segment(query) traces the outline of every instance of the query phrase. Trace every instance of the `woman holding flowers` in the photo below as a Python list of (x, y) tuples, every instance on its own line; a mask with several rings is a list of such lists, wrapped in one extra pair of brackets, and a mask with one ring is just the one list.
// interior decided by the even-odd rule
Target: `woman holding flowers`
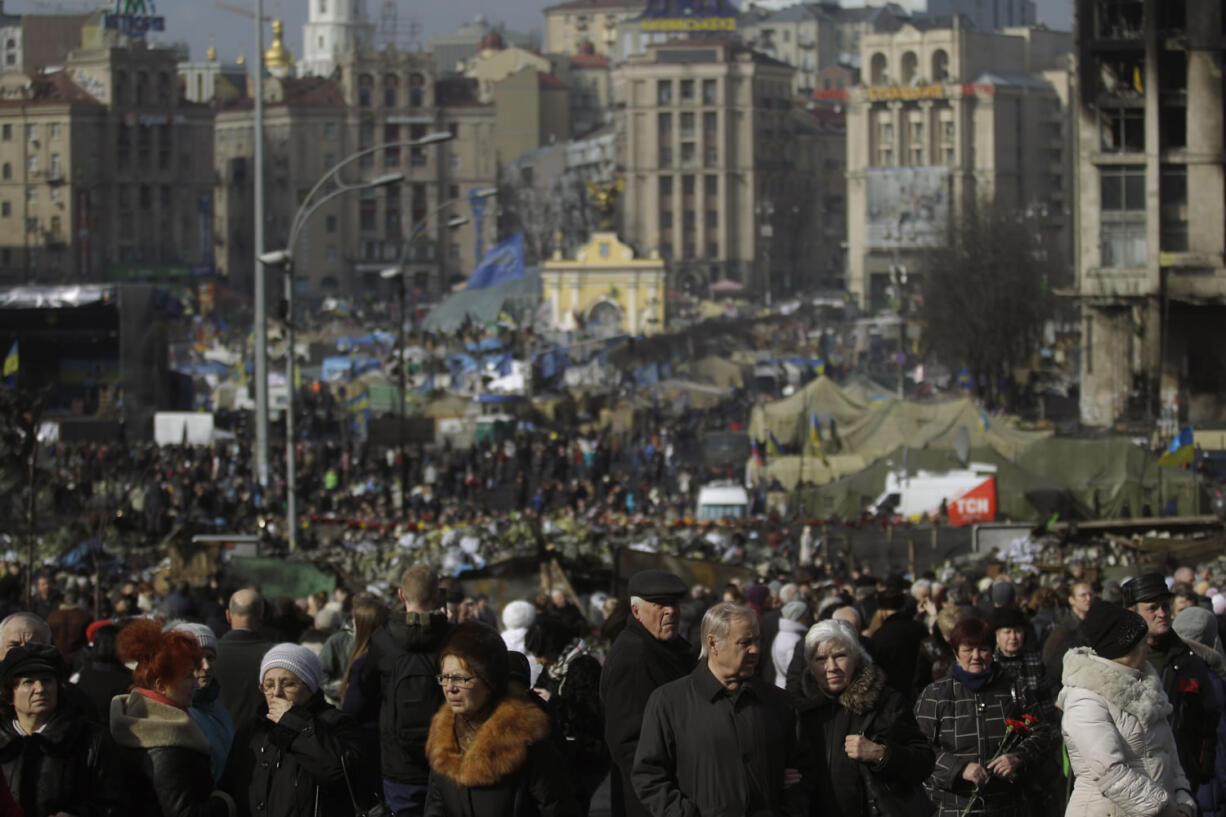
[(970, 817), (975, 814), (996, 817), (1021, 817), (1030, 813), (1026, 789), (1038, 785), (1057, 785), (1057, 780), (1040, 781), (1033, 778), (1041, 771), (1044, 754), (1055, 750), (1054, 725), (1042, 723), (1034, 716), (1036, 700), (992, 660), (995, 642), (992, 626), (981, 618), (968, 617), (958, 623), (948, 637), (956, 660), (948, 676), (925, 687), (915, 707), (917, 723), (936, 754), (935, 769), (924, 786), (938, 808), (937, 817)]

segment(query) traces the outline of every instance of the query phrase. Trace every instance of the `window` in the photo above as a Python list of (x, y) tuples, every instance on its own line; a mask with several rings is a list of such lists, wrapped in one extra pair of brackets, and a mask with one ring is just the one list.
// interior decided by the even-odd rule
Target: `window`
[[(337, 126), (335, 122), (328, 122), (324, 124), (323, 136), (325, 140), (335, 140), (337, 136)], [(332, 164), (328, 162), (329, 166)]]
[(713, 105), (717, 103), (717, 81), (713, 79), (704, 79), (702, 84), (703, 104)]
[(1099, 111), (1100, 148), (1103, 152), (1114, 153), (1130, 153), (1143, 152), (1145, 148), (1144, 119), (1144, 107), (1134, 108), (1104, 108)]
[(419, 73), (410, 74), (409, 83), (409, 106), (415, 108), (425, 105), (425, 79), (423, 75)]
[(714, 229), (718, 228), (718, 210), (706, 210), (706, 227), (710, 229)]
[(334, 215), (328, 215), (325, 220), (326, 230), (327, 233), (335, 233), (337, 230), (337, 217)]
[(682, 176), (681, 178), (682, 196), (690, 196), (694, 195), (695, 189), (695, 176), (686, 174)]
[(718, 176), (711, 174), (704, 176), (704, 192), (706, 196), (711, 197), (717, 196), (718, 192)]
[(672, 152), (671, 147), (661, 146), (659, 152), (659, 166), (662, 168), (670, 168), (672, 165)]
[(691, 140), (695, 138), (695, 115), (691, 112), (683, 112), (680, 117), (681, 137), (683, 140), (687, 139)]
[(681, 162), (683, 167), (694, 167), (697, 162), (697, 154), (695, 142), (683, 142), (681, 145)]
[(326, 249), (326, 260), (330, 262), (334, 262), (338, 260), (338, 250), (336, 245), (329, 244)]
[(373, 145), (374, 130), (374, 126), (372, 122), (362, 122), (359, 126), (358, 140), (359, 142), (359, 149), (367, 149)]
[(664, 105), (671, 104), (672, 100), (672, 80), (657, 80), (657, 104)]
[(28, 187), (26, 190), (26, 205), (33, 205), (37, 203), (37, 188), (33, 187)]
[[(376, 215), (376, 199), (363, 197), (360, 202), (359, 213), (359, 222), (360, 230), (365, 231), (372, 231), (375, 229)], [(365, 193), (374, 191), (362, 191)]]
[(668, 113), (659, 113), (657, 116), (657, 128), (658, 138), (662, 141), (671, 140), (671, 134), (672, 115)]
[(0, 217), (7, 218), (11, 216), (11, 203), (8, 201), (0, 202)]
[(60, 239), (61, 237), (62, 221), (60, 215), (53, 215), (50, 220), (50, 226), (49, 231), (51, 239)]
[(715, 144), (707, 143), (704, 148), (704, 165), (707, 167), (714, 167), (718, 165), (718, 146)]
[(1160, 250), (1167, 252), (1187, 252), (1189, 248), (1187, 203), (1188, 199), (1187, 167), (1182, 165), (1162, 165), (1160, 171)]
[(669, 175), (663, 175), (659, 177), (659, 194), (662, 198), (671, 196), (673, 192), (673, 177)]
[(62, 176), (61, 155), (57, 153), (51, 155), (50, 172), (52, 178), (59, 178)]
[(26, 140), (29, 141), (34, 141), (38, 139), (38, 124), (28, 124), (25, 126)]
[(11, 141), (12, 137), (12, 124), (4, 124), (2, 127), (2, 137), (3, 141)]
[(683, 210), (683, 226), (687, 231), (691, 231), (695, 228), (696, 222), (696, 215), (694, 210), (690, 209)]
[(1104, 212), (1141, 211), (1145, 210), (1145, 171), (1143, 167), (1104, 167), (1100, 169), (1101, 177), (1101, 207)]
[(323, 168), (325, 172), (331, 169), (335, 164), (335, 154), (329, 153), (325, 153), (323, 159)]
[(372, 103), (374, 81), (372, 76), (368, 74), (363, 74), (359, 77), (358, 98), (358, 105), (363, 108), (370, 107)]
[(1147, 259), (1146, 227), (1143, 219), (1138, 221), (1104, 221), (1101, 226), (1101, 256), (1102, 264), (1107, 267), (1136, 267), (1145, 266)]
[(704, 138), (711, 140), (717, 138), (718, 132), (718, 115), (714, 112), (704, 112), (703, 117), (703, 126)]
[(8, 180), (12, 178), (12, 167), (11, 163), (5, 162), (2, 168), (2, 172), (0, 175), (4, 180)]
[(931, 81), (937, 83), (942, 82), (949, 78), (948, 65), (949, 60), (947, 52), (942, 49), (938, 49), (932, 53), (931, 62)]
[(32, 154), (27, 157), (27, 172), (33, 175), (39, 173), (39, 158), (37, 154)]
[(141, 185), (139, 188), (139, 208), (146, 211), (152, 207), (152, 188), (148, 185)]
[(694, 81), (691, 79), (684, 79), (680, 81), (680, 97), (682, 101), (693, 101), (695, 92)]
[(396, 107), (398, 103), (399, 78), (393, 74), (387, 74), (384, 78), (384, 99), (383, 103), (385, 107)]
[(671, 210), (661, 210), (660, 215), (660, 225), (661, 229), (671, 229), (673, 225), (673, 214)]
[(58, 140), (60, 137), (60, 123), (51, 123), (49, 127), (49, 138), (52, 140)]
[(719, 246), (718, 241), (707, 241), (706, 250), (706, 254), (707, 258), (712, 259), (718, 258), (719, 254)]

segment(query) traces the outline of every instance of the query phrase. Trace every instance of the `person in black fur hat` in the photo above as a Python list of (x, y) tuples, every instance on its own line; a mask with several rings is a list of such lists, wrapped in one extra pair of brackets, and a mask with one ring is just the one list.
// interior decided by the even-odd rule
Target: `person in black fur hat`
[(67, 668), (58, 650), (50, 645), (32, 642), (10, 649), (0, 667), (0, 759), (0, 766), (13, 797), (27, 817), (48, 817), (62, 813), (77, 815), (119, 815), (128, 813), (122, 786), (122, 775), (115, 764), (116, 750), (106, 728), (92, 721), (62, 692), (67, 682)]

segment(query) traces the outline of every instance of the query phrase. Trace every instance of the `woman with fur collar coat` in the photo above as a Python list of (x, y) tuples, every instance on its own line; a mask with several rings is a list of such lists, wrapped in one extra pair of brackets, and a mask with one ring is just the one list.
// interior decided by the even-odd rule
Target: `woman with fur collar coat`
[[(818, 759), (817, 787), (811, 799), (812, 813), (824, 817), (857, 817), (876, 813), (871, 801), (882, 788), (888, 788), (896, 797), (921, 797), (920, 786), (934, 768), (934, 752), (919, 729), (914, 716), (903, 695), (887, 685), (885, 672), (876, 666), (860, 644), (858, 636), (845, 622), (829, 619), (810, 628), (803, 641), (807, 670), (802, 680), (803, 700), (798, 707), (801, 733)], [(888, 807), (878, 803), (881, 813), (888, 813)], [(877, 791), (869, 791), (870, 779)]]
[(1172, 708), (1154, 669), (1147, 662), (1147, 624), (1139, 615), (1116, 605), (1095, 601), (1080, 628), (1087, 646), (1071, 650), (1064, 656), (1063, 687), (1057, 702), (1063, 711), (1062, 728), (1075, 781), (1065, 817), (1194, 817), (1198, 810), (1178, 758), (1175, 742), (1168, 720)]
[(440, 679), (446, 701), (433, 718), (426, 747), (430, 771), (424, 817), (576, 817), (580, 814), (565, 776), (565, 765), (550, 740), (550, 721), (546, 712), (519, 693), (508, 690), (509, 666), (507, 648), (497, 632), (482, 623), (471, 621), (456, 626), (439, 655)]

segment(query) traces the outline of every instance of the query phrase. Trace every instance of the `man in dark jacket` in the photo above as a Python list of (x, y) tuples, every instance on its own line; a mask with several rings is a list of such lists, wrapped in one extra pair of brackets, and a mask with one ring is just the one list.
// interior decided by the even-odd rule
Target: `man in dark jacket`
[(1170, 604), (1172, 595), (1160, 573), (1147, 573), (1126, 582), (1121, 589), (1125, 606), (1142, 616), (1149, 628), (1147, 639), (1151, 647), (1148, 660), (1157, 672), (1173, 708), (1170, 718), (1180, 762), (1190, 783), (1195, 787), (1212, 783), (1215, 768), (1216, 734), (1222, 701), (1218, 701), (1208, 680), (1209, 668), (1173, 631)]
[(914, 701), (914, 679), (921, 642), (928, 634), (927, 629), (905, 610), (907, 598), (902, 590), (888, 589), (877, 594), (877, 608), (886, 616), (880, 627), (873, 635), (871, 653), (885, 672), (888, 684), (910, 701)]
[(220, 685), (220, 699), (228, 712), (236, 728), (241, 728), (253, 720), (264, 701), (257, 682), (260, 663), (264, 655), (275, 644), (260, 631), (263, 620), (263, 599), (255, 588), (242, 588), (231, 596), (226, 616), (231, 628), (218, 642), (215, 676)]
[(664, 570), (645, 570), (632, 575), (629, 584), (631, 618), (612, 646), (602, 669), (599, 694), (604, 710), (605, 736), (613, 762), (611, 773), (611, 804), (614, 817), (645, 817), (648, 813), (639, 802), (631, 784), (631, 772), (647, 700), (658, 686), (683, 677), (693, 668), (691, 647), (677, 636), (680, 598), (688, 591), (680, 578)]
[[(812, 772), (804, 744), (797, 736), (796, 713), (786, 693), (754, 676), (759, 653), (757, 619), (752, 609), (724, 601), (707, 611), (702, 624), (703, 661), (687, 676), (659, 687), (648, 700), (632, 773), (634, 790), (651, 817), (678, 817), (691, 814), (735, 814), (750, 817), (800, 817), (808, 814), (808, 796)], [(801, 782), (788, 786), (785, 775), (803, 775)]]
[(435, 679), (438, 672), (437, 655), (452, 627), (440, 609), (438, 574), (422, 563), (407, 568), (402, 577), (398, 595), (404, 606), (404, 616), (394, 616), (371, 636), (361, 692), (367, 701), (379, 701), (379, 727), (383, 788), (386, 802), (396, 817), (415, 817), (423, 812), (430, 769), (425, 758), (425, 746), (431, 719), (443, 702), (443, 695)]

